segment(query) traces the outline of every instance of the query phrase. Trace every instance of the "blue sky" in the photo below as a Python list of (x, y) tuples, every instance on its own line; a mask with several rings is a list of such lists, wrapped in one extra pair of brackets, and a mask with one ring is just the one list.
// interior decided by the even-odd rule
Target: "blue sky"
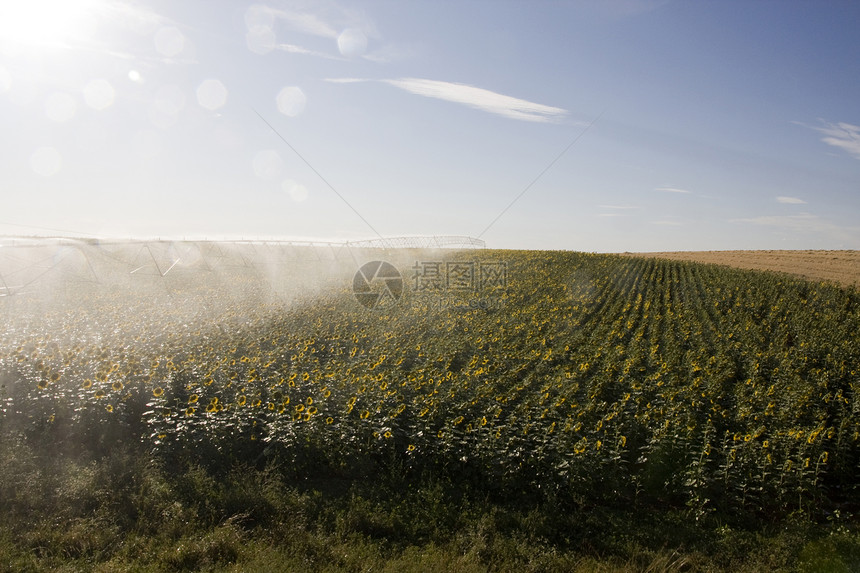
[(481, 236), (490, 247), (622, 251), (730, 249), (860, 249), (860, 4), (853, 2), (695, 2), (636, 0), (572, 2), (435, 1), (431, 2), (30, 0), (0, 6), (0, 234), (69, 234), (99, 237), (280, 238), (331, 240), (438, 234)]

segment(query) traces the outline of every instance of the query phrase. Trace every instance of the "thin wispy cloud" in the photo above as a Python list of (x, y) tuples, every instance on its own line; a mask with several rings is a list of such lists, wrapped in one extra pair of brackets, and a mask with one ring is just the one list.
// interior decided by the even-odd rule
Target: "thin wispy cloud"
[(625, 204), (623, 205), (597, 205), (598, 208), (606, 209), (619, 210), (629, 210), (638, 209), (641, 207), (633, 205)]
[(598, 217), (629, 217), (633, 215), (632, 211), (638, 210), (641, 207), (627, 204), (617, 205), (604, 205), (595, 206), (600, 209), (608, 210), (609, 212), (598, 213)]
[(810, 126), (800, 122), (793, 122), (795, 123), (814, 130), (825, 135), (820, 140), (827, 144), (840, 149), (858, 159), (860, 159), (860, 126), (844, 122), (834, 124), (821, 121), (825, 126)]
[(808, 204), (805, 200), (799, 198), (783, 196), (776, 197), (777, 202), (784, 204)]
[(287, 8), (277, 8), (262, 4), (256, 4), (251, 6), (246, 10), (245, 19), (248, 28), (261, 27), (271, 28), (277, 19), (284, 27), (294, 32), (326, 38), (334, 38), (338, 37), (338, 31), (330, 24), (321, 18), (316, 11)]
[(825, 128), (820, 128), (817, 130), (826, 135), (822, 140), (823, 142), (842, 149), (860, 160), (860, 126), (841, 122), (835, 125), (831, 125)]
[(692, 194), (692, 191), (684, 189), (677, 188), (671, 187), (659, 187), (654, 189), (655, 191), (671, 193), (684, 194)]
[(561, 108), (544, 105), (513, 97), (469, 85), (435, 80), (412, 78), (403, 78), (392, 80), (381, 80), (382, 82), (414, 94), (461, 104), (484, 111), (519, 120), (548, 123), (560, 121), (568, 114), (567, 110)]
[(379, 64), (387, 64), (411, 59), (415, 56), (415, 52), (412, 48), (393, 45), (389, 44), (363, 55), (362, 58), (369, 61)]
[(356, 78), (330, 78), (325, 81), (336, 83), (354, 83), (375, 81), (396, 87), (410, 93), (460, 104), (476, 109), (514, 119), (533, 122), (552, 123), (561, 121), (568, 115), (568, 111), (562, 108), (544, 105), (505, 95), (485, 89), (463, 84), (435, 80), (411, 78), (372, 80), (367, 80)]
[(292, 44), (277, 44), (277, 49), (288, 53), (312, 56), (327, 59), (343, 61), (348, 59), (340, 56), (306, 48)]

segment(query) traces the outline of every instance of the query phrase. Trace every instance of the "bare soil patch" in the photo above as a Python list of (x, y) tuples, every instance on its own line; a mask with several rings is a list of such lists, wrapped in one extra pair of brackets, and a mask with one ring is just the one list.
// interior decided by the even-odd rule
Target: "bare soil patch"
[(860, 286), (860, 251), (850, 250), (827, 251), (823, 250), (741, 250), (739, 251), (690, 251), (668, 252), (623, 253), (628, 256), (653, 257), (666, 259), (691, 261), (726, 265), (738, 268), (782, 272), (811, 280), (836, 282), (846, 286)]

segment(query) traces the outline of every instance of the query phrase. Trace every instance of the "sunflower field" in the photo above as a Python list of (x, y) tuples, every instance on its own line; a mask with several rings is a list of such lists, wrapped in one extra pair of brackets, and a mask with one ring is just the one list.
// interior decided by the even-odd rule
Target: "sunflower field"
[[(0, 302), (4, 318), (0, 343), (0, 428), (6, 449), (22, 445), (58, 455), (132, 450), (164, 464), (195, 462), (218, 476), (237, 466), (262, 468), (277, 462), (289, 479), (387, 480), (401, 484), (432, 481), (468, 485), (494, 499), (551, 499), (571, 507), (671, 508), (692, 518), (779, 520), (799, 513), (819, 519), (856, 512), (860, 485), (860, 292), (779, 275), (684, 262), (579, 253), (480, 250), (449, 252), (364, 252), (365, 259), (389, 260), (403, 275), (402, 297), (383, 308), (368, 309), (353, 296), (355, 265), (345, 265), (314, 290), (284, 296), (260, 272), (178, 273), (110, 286), (77, 284), (37, 296), (6, 296)], [(447, 264), (506, 264), (506, 282), (481, 289), (427, 293), (416, 291), (418, 262), (437, 259)], [(21, 493), (8, 484), (1, 487), (8, 501)]]

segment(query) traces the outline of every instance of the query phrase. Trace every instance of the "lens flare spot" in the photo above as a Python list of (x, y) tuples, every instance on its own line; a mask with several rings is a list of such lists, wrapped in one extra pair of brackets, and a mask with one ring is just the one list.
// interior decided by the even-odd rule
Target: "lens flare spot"
[(251, 52), (261, 55), (264, 55), (274, 50), (276, 46), (276, 37), (272, 28), (264, 26), (256, 26), (246, 31), (246, 45)]
[(178, 28), (171, 26), (166, 26), (159, 29), (154, 36), (154, 42), (156, 50), (162, 55), (168, 58), (175, 57), (184, 50), (186, 41), (185, 37)]
[(367, 48), (367, 37), (362, 31), (354, 28), (347, 28), (337, 38), (338, 49), (343, 56), (351, 58), (363, 55)]
[(224, 106), (227, 99), (228, 91), (221, 81), (214, 79), (206, 79), (198, 87), (196, 93), (199, 105), (209, 110), (214, 111)]
[(245, 12), (244, 19), (247, 29), (252, 29), (256, 27), (266, 27), (271, 28), (274, 26), (275, 18), (272, 8), (261, 4), (253, 4)]
[(249, 50), (254, 53), (262, 55), (267, 54), (276, 48), (276, 36), (274, 31), (275, 17), (272, 9), (267, 6), (256, 4), (249, 7), (245, 12), (244, 18), (246, 27), (246, 43)]
[(298, 202), (302, 202), (306, 200), (309, 194), (307, 188), (294, 180), (287, 179), (282, 182), (282, 188), (293, 201)]
[(277, 106), (280, 113), (290, 117), (296, 117), (304, 111), (307, 101), (306, 96), (300, 87), (293, 86), (282, 88), (276, 98)]

